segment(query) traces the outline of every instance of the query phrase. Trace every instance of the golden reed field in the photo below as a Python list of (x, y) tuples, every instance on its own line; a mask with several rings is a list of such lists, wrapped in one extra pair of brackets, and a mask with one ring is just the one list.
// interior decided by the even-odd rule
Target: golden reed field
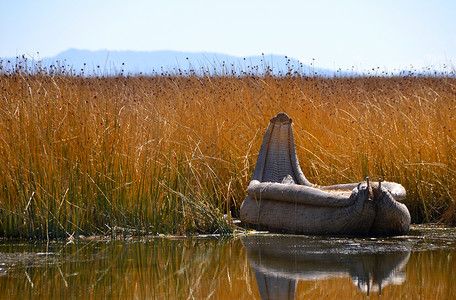
[(236, 228), (230, 221), (237, 216), (255, 165), (256, 159), (269, 119), (279, 112), (286, 112), (293, 120), (297, 152), (303, 172), (311, 182), (322, 185), (361, 181), (367, 176), (401, 183), (407, 190), (406, 204), (415, 223), (432, 222), (456, 223), (456, 82), (455, 76), (360, 76), (327, 78), (316, 76), (233, 75), (217, 76), (167, 74), (154, 76), (81, 77), (64, 70), (60, 72), (26, 72), (18, 70), (0, 74), (0, 237), (54, 238), (84, 235), (230, 233)]

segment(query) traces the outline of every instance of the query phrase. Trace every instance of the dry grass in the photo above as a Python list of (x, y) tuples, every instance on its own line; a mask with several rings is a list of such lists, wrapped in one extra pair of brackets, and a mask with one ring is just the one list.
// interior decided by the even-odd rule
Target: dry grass
[(158, 233), (229, 232), (233, 229), (224, 219), (223, 214), (236, 215), (243, 200), (265, 129), (270, 118), (281, 111), (292, 116), (298, 155), (303, 171), (310, 181), (322, 185), (362, 180), (366, 176), (398, 182), (404, 185), (408, 194), (405, 203), (411, 212), (413, 222), (443, 221), (454, 224), (456, 220), (456, 80), (452, 77), (373, 77), (327, 78), (295, 76), (188, 76), (170, 75), (143, 77), (79, 77), (68, 71), (14, 72), (0, 74), (0, 236), (12, 236), (45, 238), (84, 234), (115, 234), (115, 227), (136, 232)]

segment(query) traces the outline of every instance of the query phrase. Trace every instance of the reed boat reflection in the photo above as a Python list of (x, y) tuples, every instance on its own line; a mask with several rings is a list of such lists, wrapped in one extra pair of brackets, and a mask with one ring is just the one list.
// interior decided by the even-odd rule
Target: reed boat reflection
[(409, 260), (411, 247), (407, 243), (387, 242), (379, 240), (366, 240), (305, 237), (301, 236), (255, 235), (241, 238), (242, 243), (246, 249), (249, 263), (254, 271), (258, 286), (262, 299), (294, 299), (298, 281), (313, 281), (350, 276), (353, 282), (360, 290), (368, 295), (372, 292), (381, 293), (382, 288), (391, 284), (402, 284), (405, 280), (405, 266)]

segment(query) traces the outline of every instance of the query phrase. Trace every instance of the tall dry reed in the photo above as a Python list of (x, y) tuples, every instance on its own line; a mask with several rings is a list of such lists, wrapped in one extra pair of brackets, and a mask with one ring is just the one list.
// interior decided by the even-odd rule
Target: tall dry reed
[(180, 234), (202, 232), (226, 233), (234, 229), (228, 220), (237, 214), (255, 165), (257, 153), (270, 118), (282, 111), (292, 116), (299, 160), (304, 173), (311, 182), (323, 185), (364, 180), (365, 176), (398, 182), (404, 185), (408, 194), (405, 203), (411, 212), (413, 222), (443, 221), (454, 224), (456, 220), (456, 81), (454, 77), (410, 76), (382, 77), (370, 76), (330, 78), (294, 76), (246, 75), (207, 76), (187, 75), (83, 77), (57, 69), (38, 72), (3, 72), (0, 78), (0, 236), (49, 238), (94, 234), (167, 233)]

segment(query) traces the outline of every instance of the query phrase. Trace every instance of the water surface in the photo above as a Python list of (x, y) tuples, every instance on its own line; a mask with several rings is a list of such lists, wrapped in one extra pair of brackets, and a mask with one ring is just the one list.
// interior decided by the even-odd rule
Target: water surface
[(392, 238), (340, 238), (259, 234), (222, 239), (211, 237), (185, 238), (149, 238), (118, 240), (83, 239), (77, 242), (59, 242), (43, 243), (0, 241), (0, 299), (104, 299), (337, 299), (456, 299), (456, 285), (454, 281), (456, 269), (456, 230), (452, 228), (428, 227), (415, 227), (408, 236)]

